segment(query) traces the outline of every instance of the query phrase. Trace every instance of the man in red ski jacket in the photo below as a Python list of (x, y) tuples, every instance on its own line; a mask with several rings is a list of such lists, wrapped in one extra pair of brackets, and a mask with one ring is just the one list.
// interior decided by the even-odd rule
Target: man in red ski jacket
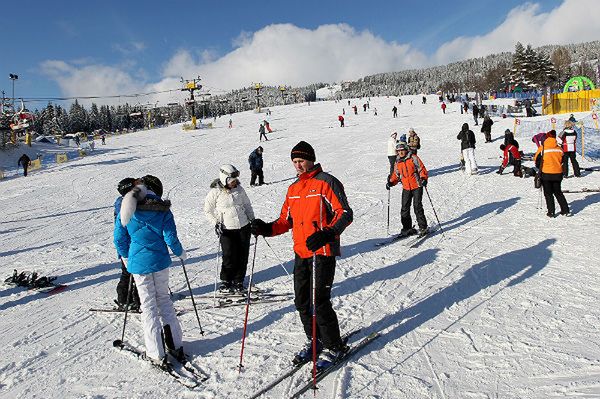
[(314, 150), (309, 143), (301, 141), (292, 149), (291, 159), (299, 178), (290, 185), (278, 219), (268, 223), (256, 218), (252, 223), (252, 234), (270, 237), (282, 234), (291, 229), (295, 254), (294, 277), (295, 305), (301, 319), (307, 339), (306, 343), (296, 355), (293, 362), (299, 364), (310, 360), (312, 353), (312, 319), (311, 286), (314, 258), (315, 284), (315, 306), (317, 330), (317, 349), (320, 353), (317, 365), (317, 369), (327, 367), (344, 354), (348, 348), (341, 338), (337, 316), (331, 305), (331, 290), (334, 279), (336, 261), (335, 257), (340, 255), (340, 235), (353, 220), (353, 212), (349, 205), (341, 182), (333, 176), (323, 171), (320, 164), (315, 164), (316, 158)]
[(503, 152), (503, 161), (497, 173), (502, 174), (503, 170), (509, 165), (513, 165), (513, 175), (516, 177), (522, 177), (521, 162), (521, 155), (517, 147), (512, 144), (505, 145), (501, 143), (500, 148)]

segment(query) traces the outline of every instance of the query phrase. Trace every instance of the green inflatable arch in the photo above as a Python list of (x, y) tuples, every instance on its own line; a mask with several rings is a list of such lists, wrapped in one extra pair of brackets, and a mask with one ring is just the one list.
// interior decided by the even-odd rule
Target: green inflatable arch
[(565, 85), (563, 91), (564, 92), (569, 92), (569, 88), (572, 87), (577, 87), (578, 90), (585, 90), (585, 86), (587, 85), (588, 86), (590, 90), (594, 90), (595, 86), (593, 82), (588, 78), (584, 76), (576, 76), (569, 79), (569, 80)]

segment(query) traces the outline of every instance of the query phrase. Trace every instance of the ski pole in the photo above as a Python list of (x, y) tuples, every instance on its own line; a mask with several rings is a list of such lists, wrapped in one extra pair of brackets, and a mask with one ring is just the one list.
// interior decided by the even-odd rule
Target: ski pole
[[(117, 347), (122, 348), (124, 344), (124, 338), (126, 327), (128, 312), (131, 300), (133, 281), (133, 274), (130, 274), (129, 278), (127, 296), (126, 305), (125, 309), (124, 320), (121, 338), (122, 339), (113, 341), (113, 346)], [(123, 262), (122, 259), (121, 262)]]
[(388, 190), (387, 207), (387, 234), (389, 237), (390, 219), (390, 204), (391, 190)]
[(263, 237), (265, 241), (268, 246), (272, 251), (280, 264), (280, 265), (284, 270), (288, 276), (289, 277), (291, 278), (292, 277), (283, 264), (280, 259), (277, 255), (273, 248), (271, 246), (268, 242), (264, 236)]
[[(316, 303), (316, 250), (312, 257), (312, 271), (311, 275), (312, 285), (312, 349), (313, 371), (312, 369), (313, 385), (314, 394), (316, 397), (317, 383), (316, 377), (317, 371), (317, 326)], [(312, 222), (318, 232), (319, 228), (316, 222)], [(321, 217), (322, 207), (320, 207), (320, 219)]]
[(192, 303), (198, 323), (200, 330), (200, 334), (204, 336), (204, 332), (202, 328), (197, 308), (195, 302), (191, 286), (188, 277), (184, 261), (181, 258), (181, 263), (186, 281), (189, 290)]
[(442, 233), (443, 236), (443, 231), (442, 226), (438, 217), (434, 206), (427, 188), (427, 186), (425, 186), (425, 191), (428, 197), (430, 202), (435, 216), (437, 221), (440, 228), (440, 232)]
[(215, 267), (215, 278), (214, 282), (213, 301), (213, 306), (217, 307), (216, 306), (216, 304), (217, 298), (216, 300), (217, 287), (217, 283), (219, 271), (218, 272), (219, 264), (219, 256), (221, 248), (220, 243), (220, 238), (218, 235), (217, 240), (217, 253)]
[(250, 274), (247, 292), (246, 305), (243, 332), (241, 348), (240, 357), (240, 362), (237, 370), (241, 373), (243, 366), (243, 356), (245, 344), (245, 340), (246, 334), (249, 311), (251, 293), (251, 289), (253, 281), (253, 276), (256, 256), (258, 236), (255, 236), (255, 240), (254, 247), (252, 264)]

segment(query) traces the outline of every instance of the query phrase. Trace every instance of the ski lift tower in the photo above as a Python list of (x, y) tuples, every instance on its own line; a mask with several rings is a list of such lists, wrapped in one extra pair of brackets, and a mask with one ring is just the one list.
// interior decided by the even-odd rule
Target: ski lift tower
[(190, 91), (190, 99), (186, 100), (186, 104), (191, 105), (192, 123), (193, 129), (196, 129), (195, 103), (194, 94), (194, 90), (200, 90), (203, 86), (199, 84), (200, 78), (199, 75), (196, 79), (184, 80), (182, 76), (181, 80), (183, 87), (180, 91)]
[(256, 83), (252, 86), (255, 86), (253, 87), (256, 92), (256, 98), (257, 108), (257, 112), (260, 112), (260, 90), (263, 88), (262, 83)]
[(280, 84), (279, 89), (281, 93), (283, 104), (284, 106), (285, 104), (285, 91), (287, 90), (285, 86)]

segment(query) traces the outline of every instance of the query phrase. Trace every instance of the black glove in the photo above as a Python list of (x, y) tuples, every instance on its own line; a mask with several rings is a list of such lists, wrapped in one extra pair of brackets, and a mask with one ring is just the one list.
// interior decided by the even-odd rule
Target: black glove
[(424, 187), (428, 186), (427, 185), (428, 180), (426, 179), (422, 179), (421, 185)]
[(390, 190), (390, 186), (391, 187), (389, 180), (387, 183), (386, 181), (386, 187), (385, 185), (386, 189), (386, 190)]
[(255, 236), (271, 236), (272, 234), (272, 223), (266, 223), (260, 219), (254, 219), (251, 223), (251, 233)]
[(222, 233), (223, 235), (223, 230), (224, 226), (223, 223), (219, 223), (215, 224), (215, 232), (218, 237), (221, 237)]
[(307, 238), (306, 243), (307, 248), (311, 251), (314, 252), (326, 244), (335, 240), (335, 233), (333, 229), (327, 227), (322, 230), (318, 230)]

